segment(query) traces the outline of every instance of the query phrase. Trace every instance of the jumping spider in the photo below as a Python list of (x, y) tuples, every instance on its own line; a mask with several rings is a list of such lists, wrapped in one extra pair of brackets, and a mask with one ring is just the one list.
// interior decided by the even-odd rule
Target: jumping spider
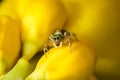
[(45, 54), (48, 50), (49, 49), (52, 47), (56, 47), (56, 49), (59, 45), (61, 48), (62, 44), (63, 44), (67, 42), (70, 47), (70, 53), (71, 51), (71, 47), (72, 39), (75, 38), (73, 39), (77, 40), (77, 38), (75, 34), (73, 33), (68, 32), (65, 30), (57, 30), (57, 31), (49, 36), (48, 41), (47, 39), (44, 45), (44, 52)]

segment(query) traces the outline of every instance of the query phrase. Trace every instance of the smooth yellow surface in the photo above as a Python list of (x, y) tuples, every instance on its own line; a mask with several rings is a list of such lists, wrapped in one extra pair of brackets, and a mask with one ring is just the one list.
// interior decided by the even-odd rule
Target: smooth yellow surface
[(110, 76), (108, 77), (115, 75), (120, 75), (120, 68), (119, 70), (120, 64), (120, 0), (61, 0), (64, 4), (67, 10), (69, 16), (69, 20), (67, 25), (66, 25), (65, 29), (76, 34), (79, 39), (83, 39), (88, 41), (93, 44), (96, 48), (98, 59), (98, 61), (96, 69), (97, 73), (101, 73), (99, 74)]
[(0, 50), (1, 50), (3, 54), (3, 57), (6, 61), (9, 69), (10, 68), (11, 68), (16, 61), (17, 57), (18, 59), (20, 47), (21, 46), (20, 35), (18, 24), (14, 21), (14, 20), (7, 16), (0, 16)]
[(26, 80), (44, 80), (42, 79), (47, 80), (85, 80), (89, 78), (87, 77), (90, 77), (94, 69), (96, 60), (96, 55), (94, 50), (91, 46), (84, 42), (73, 42), (72, 47), (71, 45), (72, 53), (70, 53), (70, 46), (66, 45), (65, 45), (60, 48), (60, 46), (57, 48), (55, 48), (55, 47), (51, 49), (39, 60), (35, 70)]
[(19, 15), (19, 19), (20, 18), (23, 16), (25, 8), (30, 0), (15, 0), (16, 2), (16, 8), (17, 14)]
[[(60, 28), (65, 24), (67, 16), (63, 4), (56, 0), (30, 0), (29, 2), (28, 0), (27, 6), (25, 8), (23, 15), (21, 15), (22, 29), (23, 48), (23, 56), (25, 56), (28, 60), (32, 58), (30, 57), (33, 57), (36, 52), (37, 54), (38, 48), (43, 49), (43, 45), (47, 39), (49, 35), (58, 29), (62, 29)], [(26, 45), (29, 49), (31, 48), (31, 50), (29, 50), (29, 52), (28, 51), (26, 47)], [(31, 47), (35, 46), (33, 47), (35, 47), (34, 49), (32, 48)], [(30, 47), (28, 45), (32, 45)], [(33, 53), (30, 52), (33, 51)], [(34, 51), (35, 50), (37, 51)]]
[(1, 4), (0, 5), (0, 15), (4, 15), (9, 16), (14, 19), (17, 20), (18, 20), (18, 17), (16, 9), (17, 9), (16, 4), (16, 0), (2, 0)]

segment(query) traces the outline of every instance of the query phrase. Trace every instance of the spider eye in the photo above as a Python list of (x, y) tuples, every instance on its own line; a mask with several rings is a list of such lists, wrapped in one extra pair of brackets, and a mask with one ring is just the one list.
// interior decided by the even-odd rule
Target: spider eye
[(60, 40), (61, 36), (57, 35), (56, 37), (55, 35), (53, 39), (56, 40)]
[(59, 39), (59, 37), (56, 38)]
[(58, 38), (54, 37), (54, 41), (55, 40)]
[(54, 40), (59, 40), (59, 37), (54, 37)]

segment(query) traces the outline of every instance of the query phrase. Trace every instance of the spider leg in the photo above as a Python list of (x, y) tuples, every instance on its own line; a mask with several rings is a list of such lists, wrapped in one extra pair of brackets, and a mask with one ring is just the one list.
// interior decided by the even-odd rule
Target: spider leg
[(51, 40), (54, 47), (57, 48), (57, 45), (55, 44), (53, 38), (52, 40), (53, 35), (50, 35), (49, 39)]
[(44, 45), (44, 54), (47, 58), (46, 52), (48, 51), (49, 43), (48, 45), (49, 41), (50, 40), (47, 40)]
[(57, 47), (57, 46), (53, 41), (53, 45), (56, 49)]
[(60, 49), (62, 46), (62, 40), (60, 43)]
[(44, 55), (48, 50), (48, 48), (46, 47), (44, 47)]
[(45, 47), (44, 48), (44, 54), (47, 58), (46, 52), (49, 50)]
[(72, 53), (71, 43), (72, 43), (70, 38), (68, 38), (68, 44), (70, 48), (70, 53)]
[(74, 39), (78, 41), (76, 34), (73, 33), (69, 34), (74, 37)]
[(68, 44), (70, 48), (70, 53), (72, 53), (71, 42), (72, 44), (71, 38), (70, 40), (71, 33), (67, 32), (65, 32), (64, 35), (67, 40)]

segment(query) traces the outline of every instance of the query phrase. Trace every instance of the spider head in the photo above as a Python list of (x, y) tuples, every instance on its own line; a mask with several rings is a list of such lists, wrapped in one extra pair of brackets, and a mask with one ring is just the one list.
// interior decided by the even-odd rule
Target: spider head
[(56, 46), (57, 44), (57, 46), (61, 44), (59, 43), (63, 40), (64, 36), (61, 32), (58, 32), (54, 33), (54, 34), (50, 36), (51, 41), (55, 43)]

